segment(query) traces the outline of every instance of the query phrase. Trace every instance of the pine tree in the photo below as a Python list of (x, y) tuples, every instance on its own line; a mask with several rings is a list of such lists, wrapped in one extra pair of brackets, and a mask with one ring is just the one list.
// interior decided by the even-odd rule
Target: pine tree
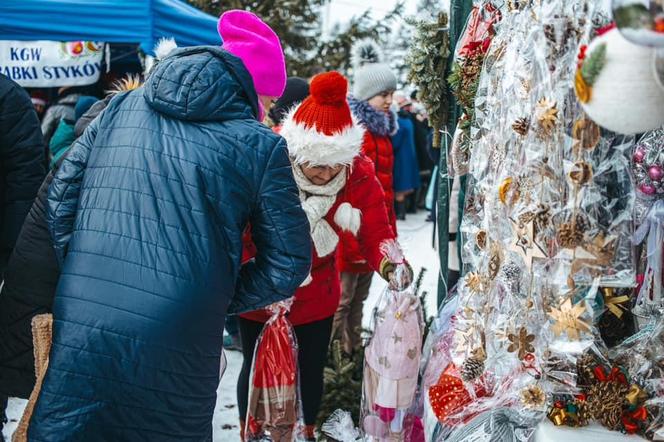
[(344, 26), (338, 25), (332, 30), (331, 38), (324, 40), (320, 39), (321, 27), (320, 19), (323, 5), (328, 0), (187, 0), (190, 4), (214, 16), (218, 16), (226, 11), (234, 9), (248, 10), (257, 14), (272, 27), (280, 38), (286, 55), (288, 75), (308, 77), (312, 68), (319, 66), (327, 70), (338, 70), (349, 74), (350, 60), (350, 48), (355, 41), (367, 37), (371, 37), (384, 43), (391, 32), (392, 25), (403, 14), (403, 3), (398, 3), (393, 10), (380, 20), (373, 19), (369, 9), (363, 14), (353, 18)]
[[(372, 18), (370, 10), (366, 10), (362, 15), (354, 17), (345, 26), (337, 25), (333, 29), (329, 40), (319, 42), (314, 56), (307, 62), (311, 65), (318, 65), (328, 70), (337, 70), (349, 75), (351, 66), (350, 53), (354, 42), (366, 38), (373, 38), (386, 50), (385, 43), (392, 31), (392, 27), (397, 20), (403, 16), (404, 2), (400, 2), (385, 17), (377, 21)], [(386, 57), (392, 57), (390, 51), (386, 51)]]
[(433, 148), (439, 148), (441, 144), (441, 132), (447, 121), (449, 106), (447, 87), (445, 77), (450, 52), (447, 13), (439, 12), (437, 19), (433, 21), (419, 20), (410, 20), (411, 24), (416, 27), (416, 35), (407, 61), (411, 67), (409, 79), (418, 89), (418, 97), (424, 105), (429, 115), (429, 122), (433, 129)]
[(442, 0), (419, 0), (417, 6), (418, 15), (422, 18), (427, 18), (430, 20), (435, 20), (439, 12), (443, 10)]
[(260, 16), (280, 37), (286, 56), (289, 75), (306, 75), (307, 65), (309, 54), (316, 49), (320, 27), (320, 10), (326, 0), (189, 0), (190, 4), (214, 16), (218, 16), (226, 11), (234, 9), (248, 10)]
[(323, 424), (335, 410), (340, 409), (350, 412), (355, 423), (359, 422), (360, 406), (361, 406), (364, 350), (356, 351), (352, 356), (345, 353), (339, 340), (334, 340), (329, 348), (328, 363), (324, 370), (324, 393), (321, 404), (319, 416), (319, 424)]

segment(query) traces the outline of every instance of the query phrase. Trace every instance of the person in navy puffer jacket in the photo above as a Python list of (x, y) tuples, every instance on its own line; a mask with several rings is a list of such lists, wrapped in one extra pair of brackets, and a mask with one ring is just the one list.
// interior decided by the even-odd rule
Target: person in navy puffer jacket
[[(251, 311), (290, 297), (309, 274), (312, 248), (307, 218), (301, 207), (284, 140), (259, 122), (259, 95), (265, 102), (281, 94), (285, 80), (283, 54), (275, 34), (253, 14), (235, 11), (221, 18), (251, 31), (234, 37), (246, 39), (244, 48), (263, 55), (278, 51), (278, 60), (265, 59), (262, 70), (233, 55), (231, 48), (197, 47), (173, 50), (152, 72), (142, 88), (115, 97), (71, 149), (54, 178), (49, 191), (48, 221), (58, 259), (63, 263), (53, 308), (54, 326), (49, 365), (28, 431), (29, 441), (210, 441), (220, 370), (224, 321), (227, 313)], [(249, 223), (257, 249), (256, 259), (241, 267), (242, 233)], [(261, 91), (262, 79), (284, 78), (280, 90)]]

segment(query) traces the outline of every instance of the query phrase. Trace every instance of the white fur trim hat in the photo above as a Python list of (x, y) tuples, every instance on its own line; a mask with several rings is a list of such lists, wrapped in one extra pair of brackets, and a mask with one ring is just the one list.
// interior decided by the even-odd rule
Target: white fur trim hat
[(317, 75), (312, 81), (310, 87), (310, 96), (296, 108), (290, 111), (284, 120), (280, 133), (285, 138), (287, 142), (290, 155), (296, 164), (308, 164), (312, 166), (323, 166), (350, 165), (361, 150), (364, 133), (364, 129), (353, 117), (346, 99), (348, 86), (347, 79), (336, 71)]

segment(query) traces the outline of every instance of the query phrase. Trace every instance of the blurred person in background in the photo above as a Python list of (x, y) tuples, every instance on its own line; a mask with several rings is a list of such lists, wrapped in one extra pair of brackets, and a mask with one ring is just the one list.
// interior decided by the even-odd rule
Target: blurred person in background
[(394, 150), (395, 161), (394, 162), (394, 178), (395, 208), (397, 219), (402, 220), (406, 220), (407, 206), (406, 199), (411, 195), (416, 193), (420, 186), (420, 173), (417, 158), (415, 144), (415, 126), (413, 120), (416, 117), (406, 110), (412, 104), (408, 98), (402, 94), (395, 94), (395, 101), (398, 108), (398, 122), (399, 128), (396, 134), (392, 136), (392, 143)]
[(46, 145), (49, 145), (51, 139), (63, 117), (69, 121), (75, 120), (75, 107), (78, 100), (85, 90), (83, 87), (61, 87), (58, 91), (58, 95), (55, 101), (47, 108), (41, 123), (41, 128)]

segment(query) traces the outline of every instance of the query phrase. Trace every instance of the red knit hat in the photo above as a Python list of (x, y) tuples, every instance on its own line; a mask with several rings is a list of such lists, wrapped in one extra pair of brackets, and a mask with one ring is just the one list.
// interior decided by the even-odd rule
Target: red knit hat
[(308, 164), (314, 166), (350, 165), (356, 156), (360, 153), (364, 134), (364, 130), (354, 118), (351, 112), (346, 98), (348, 87), (346, 77), (335, 71), (316, 75), (310, 84), (310, 96), (288, 114), (284, 120), (280, 133), (287, 141), (290, 154), (296, 164)]

